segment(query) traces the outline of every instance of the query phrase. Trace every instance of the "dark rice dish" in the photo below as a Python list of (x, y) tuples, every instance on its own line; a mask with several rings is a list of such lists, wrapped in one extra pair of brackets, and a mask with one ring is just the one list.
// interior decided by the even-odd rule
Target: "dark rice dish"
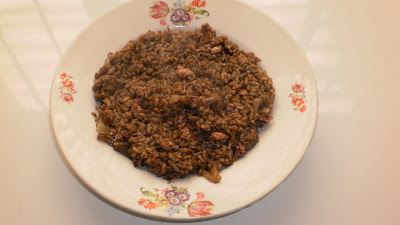
[(261, 60), (252, 53), (246, 53), (225, 36), (216, 37), (216, 32), (207, 23), (194, 31), (171, 30), (156, 32), (150, 31), (142, 35), (136, 40), (129, 41), (123, 49), (114, 53), (109, 53), (103, 67), (96, 73), (93, 88), (95, 100), (99, 102), (96, 118), (98, 139), (107, 143), (133, 161), (134, 166), (140, 167), (145, 166), (149, 171), (170, 181), (176, 178), (182, 178), (190, 174), (198, 174), (217, 184), (221, 178), (219, 172), (223, 167), (231, 165), (253, 147), (258, 141), (258, 128), (270, 122), (270, 117), (275, 95), (272, 81), (258, 64)]

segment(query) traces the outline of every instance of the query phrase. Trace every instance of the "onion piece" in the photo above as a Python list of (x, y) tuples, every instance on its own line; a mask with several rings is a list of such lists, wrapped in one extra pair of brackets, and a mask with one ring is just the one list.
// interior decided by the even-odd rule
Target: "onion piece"
[(214, 164), (211, 169), (210, 173), (205, 170), (203, 170), (201, 175), (211, 182), (215, 183), (219, 183), (222, 178), (219, 173), (217, 168), (215, 164)]
[(101, 134), (107, 134), (111, 129), (111, 127), (107, 125), (100, 119), (97, 122), (96, 127), (96, 131)]
[(131, 143), (122, 141), (114, 141), (113, 144), (114, 150), (118, 151), (119, 152), (124, 152), (128, 150), (131, 146)]

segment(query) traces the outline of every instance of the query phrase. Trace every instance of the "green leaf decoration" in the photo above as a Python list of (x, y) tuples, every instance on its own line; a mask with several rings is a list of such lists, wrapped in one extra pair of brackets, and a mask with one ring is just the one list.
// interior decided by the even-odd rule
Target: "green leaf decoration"
[(144, 189), (146, 188), (142, 187), (141, 186), (140, 191), (141, 191), (143, 195), (150, 197), (155, 197), (155, 194), (150, 191)]
[(185, 204), (182, 204), (181, 207), (184, 208), (186, 207)]
[(196, 11), (195, 10), (195, 14), (197, 14), (209, 16), (210, 14), (207, 10), (201, 9)]

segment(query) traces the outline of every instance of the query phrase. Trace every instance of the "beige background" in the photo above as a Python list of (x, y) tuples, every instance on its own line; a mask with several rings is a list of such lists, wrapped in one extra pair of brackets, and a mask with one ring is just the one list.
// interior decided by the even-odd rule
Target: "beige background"
[[(316, 77), (320, 99), (319, 117), (315, 136), (302, 162), (287, 180), (272, 193), (258, 203), (235, 214), (215, 220), (195, 224), (250, 224), (299, 225), (327, 224), (400, 225), (400, 139), (400, 102), (400, 28), (400, 0), (379, 0), (344, 0), (327, 1), (321, 0), (247, 0), (245, 2), (269, 15), (287, 29), (301, 45), (310, 61)], [(99, 200), (78, 183), (66, 168), (59, 156), (52, 138), (48, 112), (50, 86), (55, 68), (63, 52), (75, 36), (91, 21), (124, 1), (114, 0), (0, 0), (0, 11), (0, 138), (2, 146), (0, 153), (0, 224), (42, 225), (83, 224), (89, 225), (124, 224), (136, 224), (153, 225), (162, 223), (133, 216), (120, 211)]]

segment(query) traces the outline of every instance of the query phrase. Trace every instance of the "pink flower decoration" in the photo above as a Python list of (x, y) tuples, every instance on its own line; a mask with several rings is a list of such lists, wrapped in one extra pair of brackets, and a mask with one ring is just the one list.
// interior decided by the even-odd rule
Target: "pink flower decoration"
[(65, 100), (65, 101), (69, 103), (73, 102), (74, 99), (73, 98), (72, 94), (68, 93), (61, 93), (61, 96), (59, 96)]
[(164, 26), (167, 25), (166, 20), (164, 19), (160, 19), (160, 24)]
[(145, 190), (144, 186), (140, 190), (143, 195), (147, 197), (143, 198), (139, 198), (138, 205), (150, 210), (158, 208), (165, 208), (165, 212), (171, 216), (175, 214), (180, 213), (185, 209), (187, 209), (188, 215), (191, 217), (196, 217), (212, 215), (215, 210), (215, 205), (210, 201), (204, 200), (205, 195), (201, 192), (196, 192), (196, 199), (188, 204), (192, 196), (187, 188), (183, 187), (178, 188), (178, 187), (171, 185), (171, 188), (158, 189), (157, 187), (152, 189), (157, 192), (154, 193), (149, 190)]
[(194, 20), (197, 20), (201, 18), (201, 16), (208, 16), (211, 14), (207, 10), (203, 9), (207, 4), (205, 0), (194, 0), (189, 4), (187, 4), (183, 1), (177, 0), (173, 5), (171, 9), (166, 2), (162, 1), (156, 1), (152, 2), (153, 5), (149, 7), (150, 11), (149, 12), (150, 16), (155, 19), (158, 19), (160, 24), (164, 26), (168, 25), (169, 20), (172, 24), (182, 26), (180, 25), (186, 26)]
[(189, 23), (193, 21), (195, 17), (194, 15), (190, 15), (190, 17), (188, 21), (186, 22), (190, 22)]
[(197, 200), (202, 200), (204, 197), (205, 196), (204, 193), (200, 192), (195, 193), (197, 194)]
[[(163, 2), (164, 1), (160, 1), (158, 2), (154, 2), (152, 7), (150, 7), (151, 11), (150, 12), (151, 15), (150, 16), (156, 19), (164, 18), (168, 15), (169, 11), (169, 7), (168, 7), (167, 3)], [(165, 23), (166, 25), (165, 19), (162, 21), (160, 21), (161, 24)]]
[(191, 217), (195, 217), (202, 216), (212, 215), (212, 211), (216, 210), (215, 209), (215, 205), (210, 201), (202, 200), (205, 196), (204, 193), (200, 192), (197, 192), (197, 199), (190, 204), (187, 209), (188, 209), (188, 213)]
[(168, 188), (163, 189), (161, 191), (161, 195), (165, 195), (163, 194), (171, 189)]
[(304, 95), (305, 91), (304, 93), (305, 86), (304, 86), (300, 83), (299, 85), (297, 82), (293, 85), (292, 86), (292, 90), (296, 93), (303, 93)]
[(75, 90), (75, 85), (73, 81), (72, 80), (73, 77), (66, 74), (67, 73), (62, 73), (59, 78), (61, 79), (60, 86), (60, 98), (64, 100), (65, 102), (70, 103), (74, 101), (73, 95), (77, 93), (77, 90)]
[(301, 113), (305, 112), (307, 108), (306, 103), (305, 86), (301, 83), (299, 83), (295, 82), (292, 86), (293, 93), (290, 93), (289, 98), (291, 98), (291, 102), (294, 107), (293, 109), (295, 110), (299, 110)]
[(204, 200), (196, 200), (189, 205), (187, 209), (190, 216), (193, 217), (203, 216), (212, 215), (212, 211), (216, 210), (215, 209), (215, 205), (212, 202)]

